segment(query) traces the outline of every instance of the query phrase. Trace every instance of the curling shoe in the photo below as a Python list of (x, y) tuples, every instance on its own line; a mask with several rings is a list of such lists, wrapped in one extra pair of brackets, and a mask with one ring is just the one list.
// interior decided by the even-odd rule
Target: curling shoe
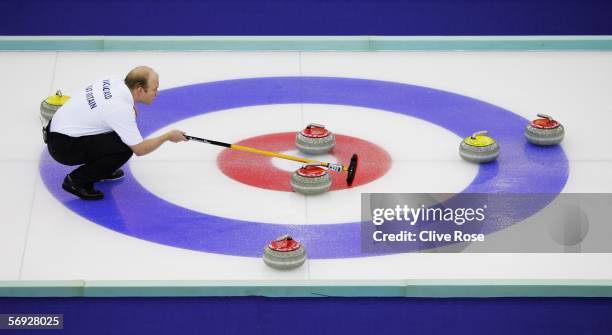
[(110, 181), (122, 179), (124, 177), (124, 173), (121, 169), (117, 169), (117, 170), (110, 174), (106, 176), (101, 178), (100, 181)]
[(84, 200), (100, 200), (104, 198), (104, 194), (101, 191), (93, 189), (93, 187), (88, 189), (78, 185), (71, 179), (69, 175), (67, 175), (64, 180), (62, 187), (64, 190)]

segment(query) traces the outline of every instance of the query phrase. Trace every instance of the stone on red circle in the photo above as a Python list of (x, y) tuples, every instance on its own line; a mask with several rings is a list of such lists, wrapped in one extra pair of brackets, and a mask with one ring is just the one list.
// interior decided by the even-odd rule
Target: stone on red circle
[(309, 124), (306, 128), (296, 134), (295, 145), (300, 151), (309, 154), (318, 155), (327, 153), (332, 150), (335, 145), (336, 140), (334, 134), (325, 128), (325, 126), (318, 124)]
[(292, 174), (290, 183), (294, 191), (306, 195), (315, 195), (327, 192), (331, 188), (332, 182), (331, 178), (327, 170), (319, 166), (306, 166), (299, 169)]

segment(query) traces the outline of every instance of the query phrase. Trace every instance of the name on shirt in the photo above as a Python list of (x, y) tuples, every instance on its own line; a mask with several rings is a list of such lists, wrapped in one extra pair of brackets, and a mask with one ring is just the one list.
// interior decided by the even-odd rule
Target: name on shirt
[(85, 90), (86, 94), (86, 98), (90, 109), (93, 109), (97, 107), (96, 101), (95, 101), (93, 93), (93, 87), (92, 85), (88, 85)]
[(104, 98), (107, 100), (112, 98), (111, 89), (111, 85), (110, 80), (106, 79), (104, 80), (103, 81), (103, 90)]
[[(93, 85), (88, 85), (85, 90), (86, 94), (86, 98), (90, 109), (93, 109), (97, 107), (97, 104), (94, 97), (93, 90)], [(102, 89), (105, 100), (111, 99), (112, 98), (111, 87), (111, 83), (109, 79), (105, 79), (102, 83)]]

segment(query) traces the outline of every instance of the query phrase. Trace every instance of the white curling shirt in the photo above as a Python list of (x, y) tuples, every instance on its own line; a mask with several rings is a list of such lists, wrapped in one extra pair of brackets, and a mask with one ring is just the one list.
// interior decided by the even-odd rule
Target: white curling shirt
[(61, 107), (57, 111), (51, 121), (51, 131), (64, 134), (73, 137), (77, 137), (107, 133), (114, 131), (118, 134), (122, 141), (130, 147), (144, 141), (137, 126), (132, 94), (122, 79), (116, 76), (107, 76), (96, 81), (75, 94)]

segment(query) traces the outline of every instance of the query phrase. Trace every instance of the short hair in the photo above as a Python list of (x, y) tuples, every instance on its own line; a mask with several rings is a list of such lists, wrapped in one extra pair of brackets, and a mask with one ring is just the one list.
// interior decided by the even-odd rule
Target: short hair
[(124, 80), (124, 82), (129, 89), (133, 90), (139, 87), (141, 87), (146, 90), (148, 89), (148, 80), (153, 69), (144, 66), (140, 66), (131, 70), (127, 75)]

